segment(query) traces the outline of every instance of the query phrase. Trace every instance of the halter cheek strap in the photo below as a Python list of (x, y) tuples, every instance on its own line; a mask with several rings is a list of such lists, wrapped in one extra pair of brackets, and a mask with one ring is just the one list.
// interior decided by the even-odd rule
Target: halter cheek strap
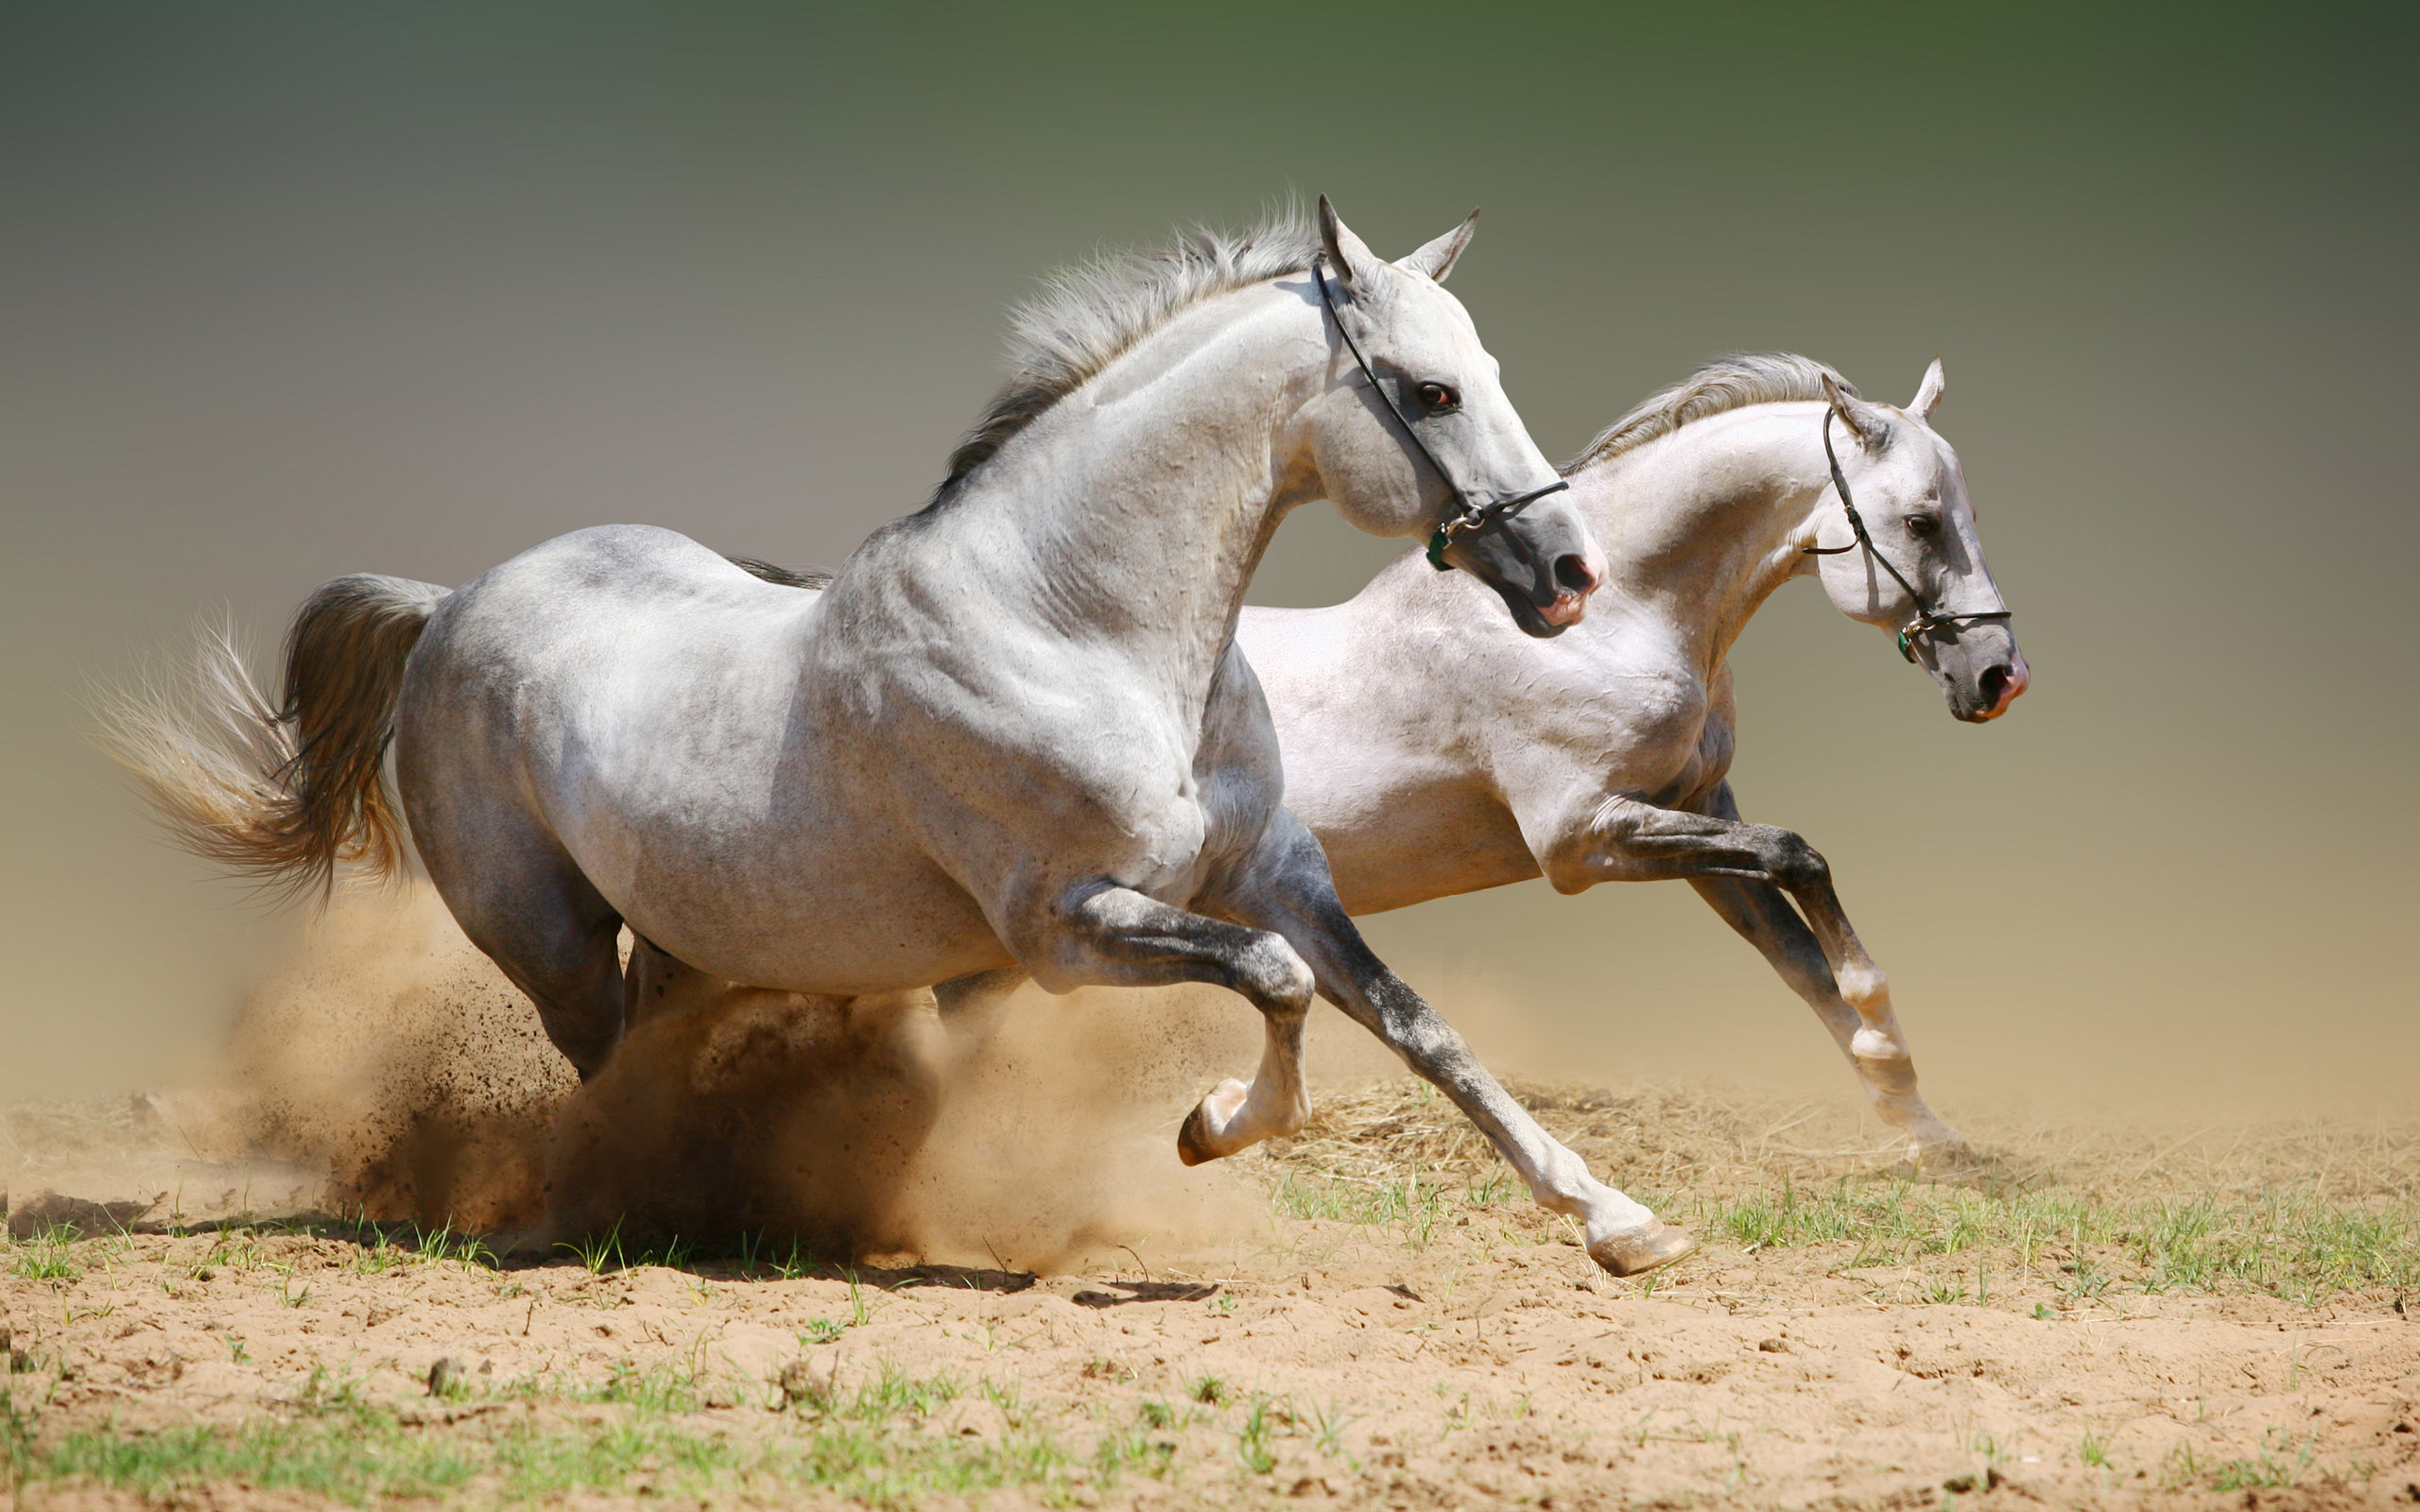
[(1460, 538), (1501, 524), (1538, 499), (1568, 489), (1568, 482), (1562, 479), (1522, 494), (1478, 500), (1455, 480), (1426, 443), (1399, 404), (1380, 381), (1350, 334), (1329, 287), (1322, 252), (1315, 256), (1310, 269), (1324, 310), (1365, 379), (1417, 452), (1444, 483), (1461, 507), (1442, 523), (1426, 542), (1426, 559), (1439, 572), (1450, 570), (1443, 553)]
[(1912, 639), (1942, 627), (2013, 617), (2013, 610), (1949, 614), (1938, 611), (1927, 597), (1879, 551), (1855, 505), (1833, 446), (1831, 431), (1834, 410), (1826, 406), (1822, 424), (1823, 442), (1832, 482), (1854, 535), (1851, 544), (1834, 548), (1804, 547), (1806, 555), (1824, 556), (1843, 554), (1862, 547), (1908, 594), (1917, 612), (1898, 632), (1897, 644), (1904, 659), (1912, 663), (1916, 662)]

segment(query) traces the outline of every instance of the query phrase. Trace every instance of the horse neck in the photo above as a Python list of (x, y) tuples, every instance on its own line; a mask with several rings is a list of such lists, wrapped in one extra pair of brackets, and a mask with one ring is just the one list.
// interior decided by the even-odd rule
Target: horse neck
[(1249, 580), (1290, 497), (1280, 497), (1294, 473), (1283, 440), (1295, 414), (1317, 390), (1322, 371), (1318, 314), (1296, 293), (1262, 284), (1208, 301), (1152, 333), (1036, 420), (972, 478), (936, 524), (958, 533), (980, 557), (975, 563), (998, 599), (1069, 638), (1116, 644), (1166, 663), (1184, 682), (1206, 684), (1233, 630)]
[(1803, 548), (1815, 539), (1815, 510), (1829, 478), (1820, 447), (1821, 402), (1789, 402), (1752, 405), (1695, 421), (1652, 442), (1583, 468), (1571, 479), (1581, 506), (1608, 559), (1610, 588), (1667, 623), (1703, 671), (1711, 676), (1762, 602), (1786, 580), (1808, 570)]

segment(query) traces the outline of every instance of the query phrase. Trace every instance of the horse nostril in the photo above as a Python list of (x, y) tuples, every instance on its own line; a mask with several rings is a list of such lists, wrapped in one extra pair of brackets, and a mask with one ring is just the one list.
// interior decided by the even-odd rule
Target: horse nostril
[(1555, 579), (1559, 586), (1570, 592), (1585, 594), (1593, 591), (1597, 585), (1597, 576), (1583, 557), (1578, 553), (1564, 555), (1555, 560), (1553, 570)]
[(1979, 683), (1984, 708), (1996, 711), (2014, 696), (2014, 675), (2012, 668), (2004, 664), (1996, 664), (1986, 669), (1979, 677)]

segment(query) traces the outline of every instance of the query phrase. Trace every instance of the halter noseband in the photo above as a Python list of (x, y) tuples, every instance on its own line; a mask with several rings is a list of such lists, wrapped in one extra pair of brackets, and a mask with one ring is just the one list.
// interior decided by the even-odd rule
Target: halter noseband
[(1458, 483), (1429, 449), (1393, 396), (1383, 387), (1348, 330), (1327, 284), (1323, 252), (1314, 256), (1310, 269), (1323, 307), (1351, 355), (1388, 412), (1393, 417), (1417, 452), (1444, 483), (1462, 508), (1440, 525), (1426, 542), (1426, 559), (1438, 572), (1451, 570), (1443, 554), (1459, 538), (1498, 525), (1538, 499), (1568, 489), (1568, 481), (1561, 479), (1530, 492), (1480, 502)]
[(1824, 556), (1843, 554), (1862, 546), (1909, 596), (1918, 613), (1898, 631), (1897, 645), (1904, 659), (1914, 664), (1913, 638), (1942, 627), (1976, 622), (2013, 618), (2013, 610), (1947, 614), (1937, 611), (1927, 597), (1879, 551), (1855, 505), (1833, 446), (1830, 431), (1834, 411), (1826, 406), (1822, 424), (1823, 443), (1832, 481), (1855, 537), (1850, 544), (1835, 548), (1805, 547), (1804, 554)]

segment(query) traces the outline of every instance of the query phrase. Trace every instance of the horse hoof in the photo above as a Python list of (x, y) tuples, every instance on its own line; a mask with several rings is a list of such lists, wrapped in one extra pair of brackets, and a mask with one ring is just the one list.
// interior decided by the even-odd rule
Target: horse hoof
[(1196, 1166), (1219, 1158), (1219, 1152), (1210, 1148), (1208, 1132), (1202, 1105), (1198, 1105), (1187, 1117), (1178, 1135), (1178, 1152), (1182, 1162), (1187, 1167)]
[(1608, 1237), (1587, 1246), (1591, 1259), (1615, 1277), (1628, 1278), (1644, 1275), (1680, 1261), (1696, 1250), (1695, 1242), (1682, 1230), (1656, 1220), (1642, 1229)]

